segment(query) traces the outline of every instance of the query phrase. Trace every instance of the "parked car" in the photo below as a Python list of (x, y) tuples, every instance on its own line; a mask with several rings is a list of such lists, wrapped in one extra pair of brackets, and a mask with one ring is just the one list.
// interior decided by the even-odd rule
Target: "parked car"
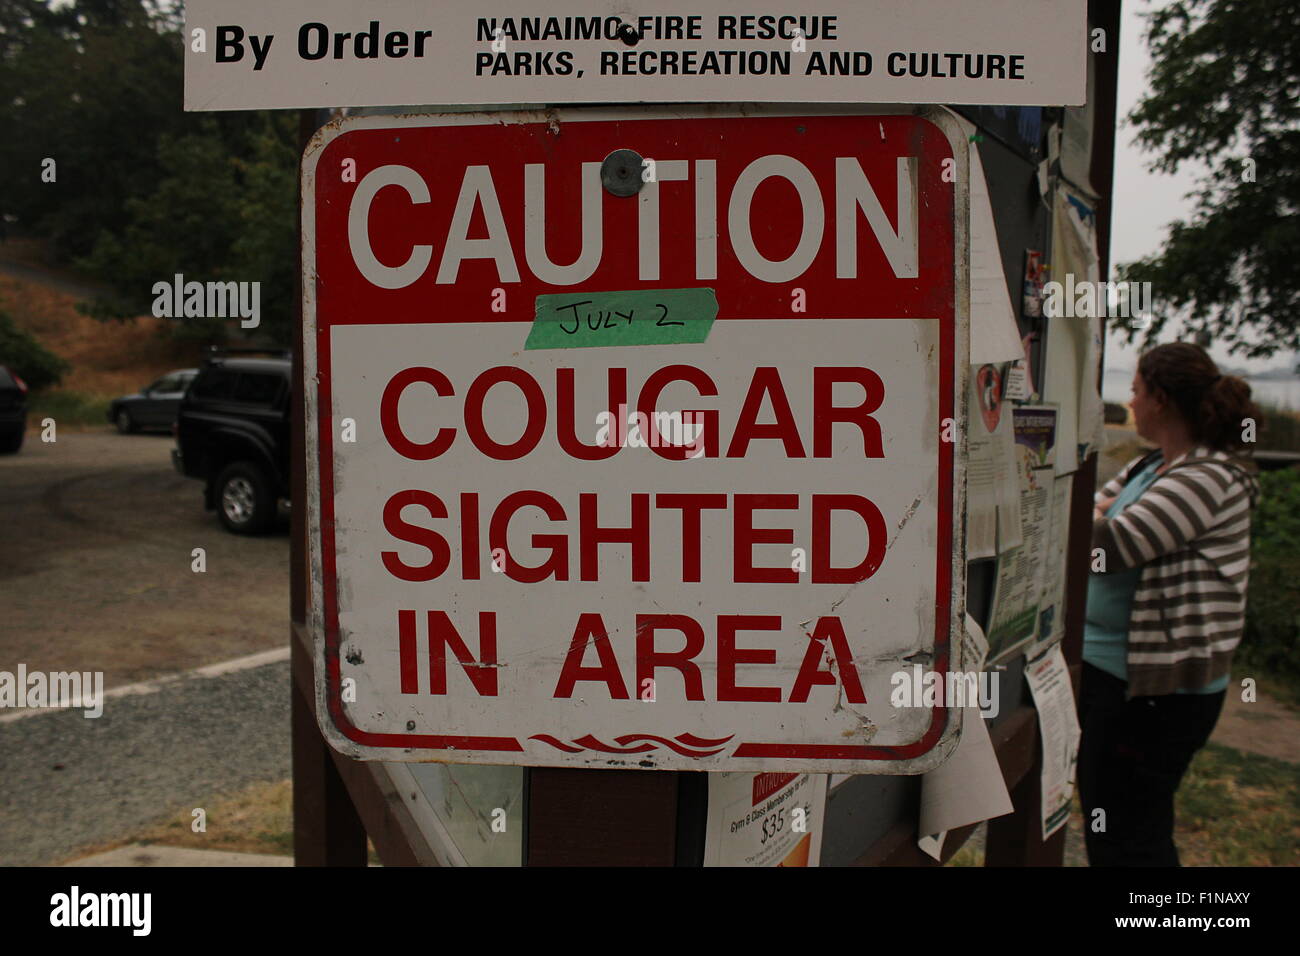
[(27, 403), (27, 385), (16, 373), (0, 364), (0, 453), (13, 453), (19, 450), (23, 442), (26, 425)]
[(189, 386), (198, 373), (198, 369), (182, 369), (170, 372), (137, 393), (116, 398), (109, 404), (108, 417), (116, 426), (120, 433), (128, 433), (144, 429), (170, 429), (175, 421), (180, 402)]
[(172, 452), (174, 466), (181, 474), (204, 481), (204, 507), (216, 510), (223, 527), (235, 534), (259, 534), (274, 527), (279, 500), (289, 497), (290, 390), (291, 360), (285, 353), (259, 358), (249, 356), (253, 350), (215, 352), (199, 371), (180, 404), (175, 427), (176, 447)]

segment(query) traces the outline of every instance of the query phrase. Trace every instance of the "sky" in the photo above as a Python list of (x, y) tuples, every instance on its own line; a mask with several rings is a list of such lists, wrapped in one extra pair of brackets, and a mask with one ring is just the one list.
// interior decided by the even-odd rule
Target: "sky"
[[(1173, 176), (1147, 170), (1154, 154), (1141, 152), (1133, 143), (1135, 129), (1125, 120), (1148, 85), (1146, 75), (1151, 60), (1144, 40), (1145, 24), (1142, 14), (1166, 5), (1164, 0), (1124, 0), (1121, 28), (1118, 91), (1118, 117), (1113, 198), (1114, 205), (1110, 257), (1111, 264), (1134, 260), (1159, 250), (1171, 221), (1190, 218), (1195, 203), (1185, 197), (1196, 185), (1196, 171), (1186, 164)], [(1284, 364), (1288, 357), (1282, 352), (1269, 359), (1251, 359), (1229, 355), (1223, 348), (1210, 348), (1216, 361), (1258, 372)], [(1118, 336), (1110, 335), (1107, 342), (1106, 366), (1135, 368), (1138, 348), (1121, 344)], [(1166, 332), (1166, 341), (1175, 337)]]

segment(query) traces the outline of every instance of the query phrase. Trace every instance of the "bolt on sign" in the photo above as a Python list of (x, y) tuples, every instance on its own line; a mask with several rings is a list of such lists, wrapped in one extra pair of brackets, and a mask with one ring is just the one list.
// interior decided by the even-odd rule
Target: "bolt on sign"
[(777, 771), (920, 773), (942, 761), (958, 735), (955, 711), (891, 707), (891, 675), (919, 662), (941, 674), (955, 668), (964, 592), (962, 415), (968, 335), (966, 144), (952, 113), (938, 107), (809, 112), (708, 108), (349, 118), (318, 132), (304, 159), (304, 329), (312, 602), (321, 723), (339, 750), (361, 758), (559, 766)]
[(465, 2), (432, 4), (422, 0), (314, 0), (310, 3), (254, 0), (187, 0), (185, 109), (190, 110), (404, 105), (417, 103), (500, 104), (691, 102), (825, 102), (956, 103), (1002, 105), (1082, 105), (1086, 95), (1086, 4), (1079, 0), (826, 0), (811, 11), (783, 0), (748, 0), (743, 4), (681, 0), (658, 0), (639, 9), (611, 0), (499, 0), (489, 5)]

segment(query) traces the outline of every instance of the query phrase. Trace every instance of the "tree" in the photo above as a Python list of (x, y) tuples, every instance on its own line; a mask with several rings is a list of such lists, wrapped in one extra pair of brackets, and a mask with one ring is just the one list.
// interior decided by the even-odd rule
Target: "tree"
[(286, 345), (294, 342), (293, 322), (300, 262), (298, 254), (298, 169), (299, 156), (297, 115), (289, 110), (276, 113), (266, 113), (264, 130), (253, 137), (251, 158), (232, 160), (242, 187), (236, 209), (239, 219), (238, 236), (231, 245), (228, 269), (232, 278), (253, 280), (261, 282), (261, 331), (275, 342)]
[[(260, 281), (261, 337), (289, 341), (297, 264), (296, 207), (298, 155), (294, 113), (243, 112), (187, 113), (181, 109), (185, 44), (179, 7), (156, 0), (77, 0), (55, 6), (50, 0), (0, 0), (0, 129), (0, 213), (15, 217), (22, 232), (47, 239), (54, 258), (80, 267), (112, 288), (112, 295), (87, 309), (99, 318), (127, 318), (149, 312), (154, 284), (182, 273), (188, 281)], [(180, 334), (218, 342), (239, 328), (227, 319), (179, 321), (174, 328)], [(47, 158), (55, 163), (50, 179), (41, 178)]]
[(19, 327), (6, 312), (0, 311), (0, 363), (19, 375), (34, 392), (50, 386), (57, 385), (69, 368), (69, 364), (59, 356), (42, 346), (31, 333)]
[(1149, 91), (1129, 117), (1138, 127), (1137, 143), (1159, 154), (1152, 168), (1172, 173), (1185, 163), (1203, 163), (1210, 171), (1199, 181), (1193, 217), (1173, 224), (1161, 252), (1119, 268), (1122, 279), (1151, 282), (1157, 312), (1144, 337), (1151, 343), (1177, 313), (1187, 335), (1210, 335), (1234, 353), (1257, 357), (1300, 348), (1300, 81), (1300, 2), (1296, 0), (1177, 0), (1148, 15), (1147, 41), (1154, 58)]
[[(155, 143), (162, 132), (182, 129), (189, 119), (181, 110), (181, 38), (160, 32), (149, 9), (138, 0), (85, 0), (53, 10), (46, 4), (0, 0), (6, 8), (4, 54), (0, 61), (0, 120), (6, 131), (0, 150), (0, 212), (16, 215), (24, 228), (50, 239), (55, 253), (62, 259), (89, 252), (101, 229), (118, 230), (124, 225), (124, 200), (149, 188), (156, 179)], [(43, 178), (47, 160), (52, 161), (51, 178)]]

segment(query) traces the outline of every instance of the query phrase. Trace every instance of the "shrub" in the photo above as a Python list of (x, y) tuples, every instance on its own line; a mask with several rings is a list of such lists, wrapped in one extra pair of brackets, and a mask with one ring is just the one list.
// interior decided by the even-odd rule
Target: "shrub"
[(0, 362), (18, 374), (34, 392), (58, 383), (69, 367), (67, 362), (45, 348), (28, 332), (18, 327), (7, 314), (0, 312)]
[(1293, 688), (1300, 688), (1300, 470), (1286, 469), (1261, 474), (1262, 496), (1252, 522), (1252, 559), (1244, 636), (1236, 656), (1237, 660), (1272, 674)]
[(1266, 405), (1260, 405), (1261, 419), (1259, 423), (1258, 448), (1274, 451), (1300, 451), (1300, 416), (1297, 412)]
[(34, 396), (29, 405), (29, 419), (37, 422), (48, 416), (55, 419), (61, 427), (65, 425), (102, 425), (108, 421), (107, 412), (110, 404), (108, 399), (60, 389), (51, 389)]

